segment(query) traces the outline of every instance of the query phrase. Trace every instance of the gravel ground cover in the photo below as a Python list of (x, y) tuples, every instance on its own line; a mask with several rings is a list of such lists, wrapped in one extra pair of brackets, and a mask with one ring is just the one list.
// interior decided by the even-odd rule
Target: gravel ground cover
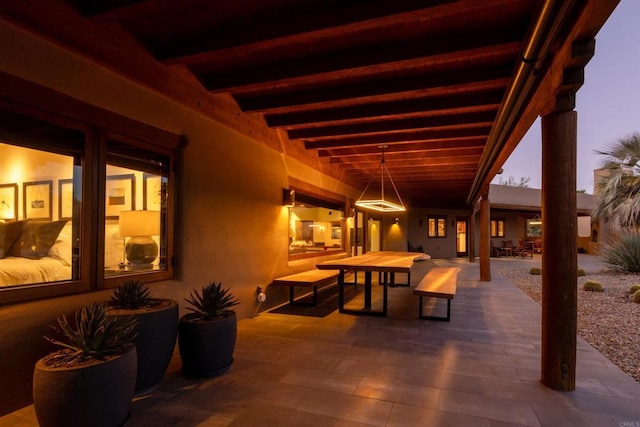
[[(593, 257), (579, 259), (579, 266), (585, 269), (587, 276), (578, 277), (578, 334), (623, 370), (640, 382), (640, 304), (632, 302), (627, 293), (632, 285), (640, 284), (640, 275), (632, 274), (621, 274), (608, 270)], [(541, 267), (539, 262), (526, 265), (521, 263), (508, 265), (504, 264), (497, 267), (499, 273), (510, 280), (513, 284), (540, 304), (541, 298), (541, 275), (529, 275), (529, 269), (534, 266)], [(602, 293), (584, 291), (582, 287), (586, 280), (594, 280), (600, 282), (606, 290)]]

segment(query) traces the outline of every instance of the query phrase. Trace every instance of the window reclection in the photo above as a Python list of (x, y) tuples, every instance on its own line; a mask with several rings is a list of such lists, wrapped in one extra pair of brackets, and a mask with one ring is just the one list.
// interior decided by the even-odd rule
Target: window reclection
[(343, 228), (344, 208), (333, 203), (297, 192), (295, 206), (289, 208), (289, 239), (289, 259), (293, 259), (327, 255), (331, 253), (342, 252), (344, 248), (343, 241)]

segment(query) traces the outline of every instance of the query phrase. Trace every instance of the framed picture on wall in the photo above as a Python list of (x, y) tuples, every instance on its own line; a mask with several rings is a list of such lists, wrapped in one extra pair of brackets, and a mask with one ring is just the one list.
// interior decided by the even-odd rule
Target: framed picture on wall
[(161, 204), (164, 194), (164, 190), (162, 186), (162, 176), (151, 174), (143, 174), (143, 210), (148, 210), (161, 211)]
[(18, 184), (14, 183), (10, 183), (8, 184), (0, 184), (0, 220), (17, 220), (18, 216)]
[(105, 204), (105, 213), (106, 219), (118, 219), (120, 211), (127, 210), (135, 210), (135, 174), (125, 174), (123, 175), (115, 175), (106, 177), (106, 184), (105, 193), (106, 197)]
[(23, 183), (23, 196), (24, 218), (27, 219), (33, 219), (52, 220), (52, 206), (51, 202), (53, 181), (51, 180), (28, 182)]
[(58, 181), (58, 219), (66, 219), (70, 220), (73, 215), (73, 179), (62, 179)]

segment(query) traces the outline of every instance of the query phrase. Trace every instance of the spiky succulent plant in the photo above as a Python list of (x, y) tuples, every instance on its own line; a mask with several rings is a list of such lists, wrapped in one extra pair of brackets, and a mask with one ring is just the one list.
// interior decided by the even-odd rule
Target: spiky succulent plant
[(75, 324), (71, 324), (64, 315), (57, 318), (58, 327), (51, 327), (64, 337), (60, 340), (48, 337), (44, 337), (50, 342), (64, 348), (49, 357), (47, 361), (49, 366), (67, 366), (91, 360), (105, 360), (108, 356), (120, 354), (126, 351), (130, 346), (137, 333), (136, 331), (137, 321), (132, 318), (113, 317), (107, 316), (106, 305), (102, 303), (92, 303), (75, 312)]
[(194, 290), (190, 292), (190, 297), (184, 300), (192, 306), (186, 308), (192, 312), (186, 316), (188, 320), (208, 320), (228, 316), (233, 312), (230, 308), (238, 304), (238, 302), (230, 292), (229, 288), (222, 288), (222, 282), (216, 284), (213, 280), (210, 284), (203, 287), (201, 292)]
[(113, 290), (111, 297), (111, 304), (113, 308), (120, 309), (136, 309), (153, 306), (154, 301), (150, 294), (148, 286), (142, 280), (125, 280), (121, 285)]

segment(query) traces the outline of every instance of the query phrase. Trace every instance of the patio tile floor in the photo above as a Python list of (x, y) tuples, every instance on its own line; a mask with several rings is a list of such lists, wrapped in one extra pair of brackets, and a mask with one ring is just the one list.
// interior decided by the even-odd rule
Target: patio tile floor
[[(418, 300), (406, 286), (389, 289), (389, 312), (386, 318), (339, 314), (337, 310), (324, 317), (269, 313), (239, 322), (239, 333), (234, 363), (230, 371), (220, 377), (198, 381), (185, 379), (180, 374), (180, 361), (177, 353), (161, 387), (147, 396), (134, 399), (129, 426), (459, 426), (595, 426), (640, 427), (640, 384), (623, 372), (583, 340), (578, 338), (577, 390), (565, 393), (550, 390), (539, 383), (540, 359), (540, 306), (497, 273), (497, 265), (519, 266), (540, 263), (540, 256), (532, 260), (492, 259), (493, 281), (478, 282), (478, 265), (462, 260), (435, 260), (417, 263), (411, 277), (414, 285), (432, 265), (461, 267), (457, 294), (452, 303), (451, 322), (417, 320)], [(0, 419), (0, 426), (36, 426), (35, 416), (31, 405)], [(434, 309), (442, 310), (445, 306), (441, 300)]]

